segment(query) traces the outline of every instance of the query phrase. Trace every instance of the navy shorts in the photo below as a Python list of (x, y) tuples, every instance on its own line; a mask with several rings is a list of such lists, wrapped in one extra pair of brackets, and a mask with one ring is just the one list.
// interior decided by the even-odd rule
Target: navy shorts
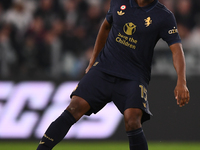
[(77, 87), (72, 93), (70, 97), (74, 96), (74, 95), (78, 96), (82, 98), (88, 102), (91, 108), (89, 112), (86, 113), (86, 115), (89, 115), (93, 113), (97, 113), (100, 110), (108, 103), (112, 101), (116, 106), (122, 114), (123, 114), (126, 109), (131, 108), (140, 108), (144, 113), (143, 112), (142, 122), (143, 122), (150, 119), (151, 112), (149, 110), (149, 105), (147, 99), (147, 86), (143, 85), (145, 84), (138, 81), (130, 80), (129, 80), (113, 76), (100, 71), (99, 70), (91, 69), (80, 81)]

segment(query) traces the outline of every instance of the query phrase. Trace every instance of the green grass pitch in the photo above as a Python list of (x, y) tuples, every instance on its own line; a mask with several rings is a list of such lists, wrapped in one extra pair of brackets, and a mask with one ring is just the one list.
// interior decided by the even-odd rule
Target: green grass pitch
[[(54, 149), (55, 150), (129, 150), (127, 142), (116, 141), (108, 142), (87, 141), (75, 142), (67, 141), (63, 141), (57, 145)], [(197, 142), (150, 142), (148, 144), (149, 146), (149, 150), (200, 150), (200, 141), (199, 143)], [(11, 141), (0, 141), (0, 150), (36, 150), (36, 148), (38, 144), (38, 142), (29, 142), (23, 141), (25, 142), (19, 141), (21, 142)]]

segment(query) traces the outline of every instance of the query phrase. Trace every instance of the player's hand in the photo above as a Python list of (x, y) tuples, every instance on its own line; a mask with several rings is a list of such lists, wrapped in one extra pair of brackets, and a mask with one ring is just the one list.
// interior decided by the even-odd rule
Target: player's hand
[(93, 65), (95, 61), (96, 56), (95, 59), (93, 56), (90, 60), (89, 64), (85, 71), (85, 73), (89, 73), (88, 72)]
[(93, 66), (89, 64), (85, 71), (86, 74), (90, 69), (90, 68)]
[(174, 91), (175, 98), (177, 101), (177, 105), (181, 106), (180, 107), (184, 106), (184, 105), (189, 103), (190, 97), (189, 91), (186, 85), (177, 85)]

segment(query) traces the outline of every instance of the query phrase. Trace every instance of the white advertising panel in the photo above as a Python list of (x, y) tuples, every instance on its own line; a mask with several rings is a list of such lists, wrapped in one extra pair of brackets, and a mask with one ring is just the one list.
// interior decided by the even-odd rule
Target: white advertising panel
[[(38, 139), (42, 137), (45, 131), (51, 122), (55, 120), (64, 110), (68, 105), (70, 101), (70, 94), (75, 88), (78, 82), (74, 81), (64, 82), (58, 85), (51, 81), (31, 81), (21, 82), (15, 83), (11, 81), (0, 81), (0, 139), (27, 139), (32, 138)], [(88, 116), (84, 116), (74, 125), (72, 127), (65, 138), (70, 139), (70, 138), (77, 139), (101, 139), (108, 138), (113, 135), (115, 131), (122, 119), (122, 116), (118, 110), (113, 103), (109, 103), (98, 113), (89, 117)]]

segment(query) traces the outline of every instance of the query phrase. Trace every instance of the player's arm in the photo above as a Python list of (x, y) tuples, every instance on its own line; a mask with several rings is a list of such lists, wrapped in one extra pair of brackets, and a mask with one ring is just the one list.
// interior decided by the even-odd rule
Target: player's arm
[(98, 34), (97, 37), (94, 48), (92, 55), (90, 59), (90, 61), (88, 67), (87, 67), (85, 72), (87, 73), (89, 70), (93, 65), (98, 55), (105, 45), (106, 41), (112, 25), (105, 19), (102, 24), (101, 26)]
[(177, 101), (177, 104), (181, 107), (188, 103), (190, 98), (189, 91), (186, 84), (186, 77), (185, 72), (186, 72), (184, 52), (183, 53), (182, 44), (178, 43), (176, 43), (172, 45), (171, 44), (170, 48), (172, 52), (173, 62), (175, 69), (177, 73), (177, 84), (174, 91), (175, 97)]

